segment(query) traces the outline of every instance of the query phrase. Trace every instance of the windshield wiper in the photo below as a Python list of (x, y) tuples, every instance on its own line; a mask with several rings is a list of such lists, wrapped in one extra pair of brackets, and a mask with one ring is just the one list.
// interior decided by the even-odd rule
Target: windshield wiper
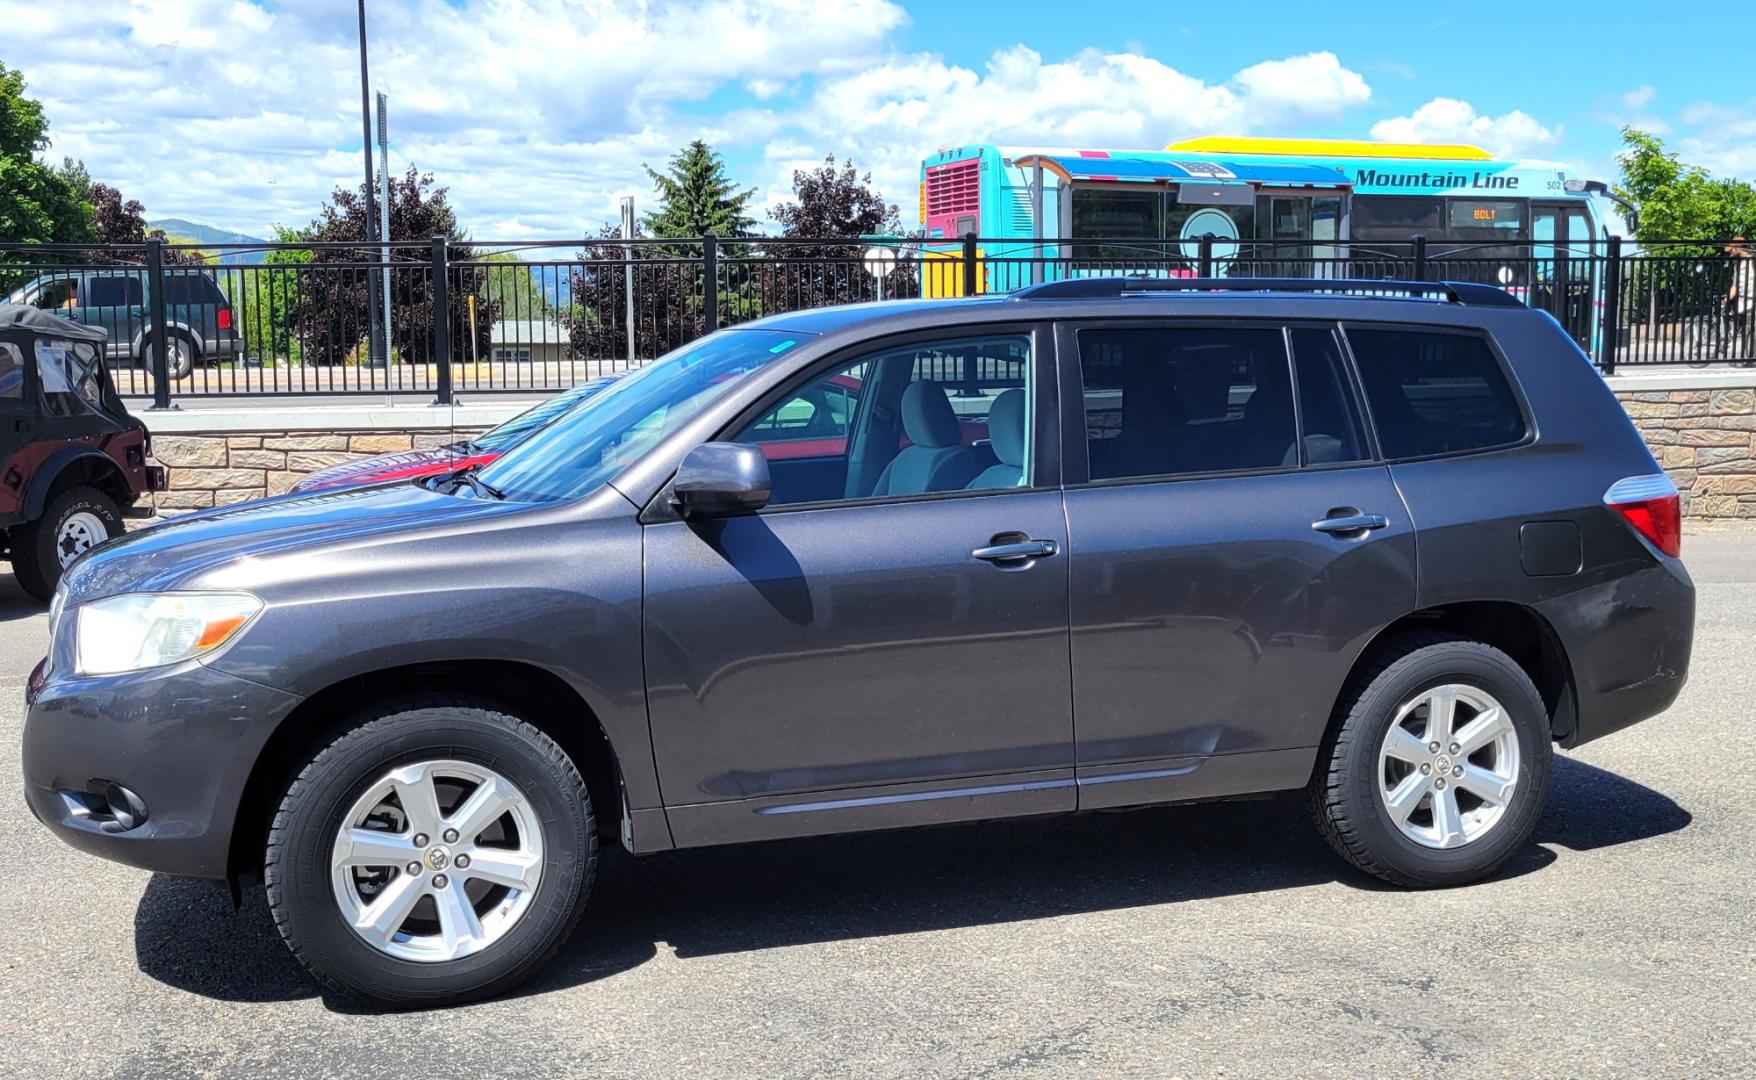
[[(478, 497), (488, 497), (498, 500), (504, 500), (505, 496), (503, 492), (480, 478), (475, 472), (480, 466), (472, 464), (457, 470), (450, 474), (448, 478), (470, 488)], [(453, 487), (454, 493), (457, 487)]]

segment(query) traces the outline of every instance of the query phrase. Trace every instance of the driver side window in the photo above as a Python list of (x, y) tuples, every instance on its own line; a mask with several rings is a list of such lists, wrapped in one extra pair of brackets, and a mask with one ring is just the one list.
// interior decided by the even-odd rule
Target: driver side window
[(1030, 338), (1019, 333), (916, 344), (887, 350), (825, 372), (788, 392), (781, 401), (729, 439), (759, 445), (768, 461), (773, 487), (769, 505), (835, 502), (1029, 486), (1033, 391)]

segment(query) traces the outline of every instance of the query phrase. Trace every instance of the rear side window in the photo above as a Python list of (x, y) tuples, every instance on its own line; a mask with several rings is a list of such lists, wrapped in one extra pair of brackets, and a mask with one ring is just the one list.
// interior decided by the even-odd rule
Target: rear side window
[(130, 277), (91, 277), (86, 283), (86, 295), (83, 300), (85, 306), (95, 308), (127, 307), (143, 304), (141, 279)]
[(215, 281), (206, 274), (168, 274), (165, 281), (166, 303), (170, 305), (191, 304), (224, 304), (224, 298)]
[(0, 342), (0, 403), (10, 403), (15, 404), (21, 401), (23, 396), (24, 364), (19, 348), (10, 342)]
[(1091, 480), (1100, 480), (1298, 466), (1292, 384), (1281, 329), (1168, 328), (1082, 330), (1078, 335)]
[(1513, 444), (1524, 438), (1527, 426), (1506, 375), (1485, 341), (1477, 336), (1436, 331), (1351, 328), (1346, 332), (1364, 388), (1383, 455), (1393, 459), (1459, 453)]

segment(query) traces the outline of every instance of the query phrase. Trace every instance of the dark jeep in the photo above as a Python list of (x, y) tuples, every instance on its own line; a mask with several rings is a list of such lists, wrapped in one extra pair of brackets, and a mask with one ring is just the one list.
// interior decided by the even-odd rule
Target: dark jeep
[(30, 594), (47, 602), (66, 568), (81, 553), (122, 531), (121, 517), (147, 492), (163, 488), (163, 469), (147, 466), (148, 434), (142, 422), (130, 415), (115, 390), (103, 360), (107, 334), (30, 307), (0, 305), (0, 545), (8, 551), (19, 583)]

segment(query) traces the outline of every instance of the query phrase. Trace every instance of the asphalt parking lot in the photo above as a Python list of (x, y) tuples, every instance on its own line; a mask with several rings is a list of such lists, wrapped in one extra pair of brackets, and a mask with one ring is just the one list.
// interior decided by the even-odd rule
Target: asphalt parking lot
[(830, 839), (631, 858), (612, 851), (580, 933), (539, 978), (512, 999), (423, 1014), (376, 1015), (319, 994), (276, 937), (259, 892), (236, 913), (222, 890), (95, 861), (56, 842), (23, 808), (17, 767), (24, 679), (44, 647), (45, 618), (0, 571), (0, 748), (13, 764), (0, 768), (0, 1075), (39, 1076), (581, 1076), (813, 1075), (980, 1076), (1002, 1072), (1120, 1076), (1749, 1076), (1756, 1068), (1751, 1025), (1756, 932), (1756, 709), (1756, 528), (1691, 531), (1684, 552), (1701, 594), (1692, 682), (1668, 715), (1558, 759), (1556, 781), (1534, 845), (1488, 884), (1419, 895), (1386, 889), (1343, 867), (1290, 799)]

